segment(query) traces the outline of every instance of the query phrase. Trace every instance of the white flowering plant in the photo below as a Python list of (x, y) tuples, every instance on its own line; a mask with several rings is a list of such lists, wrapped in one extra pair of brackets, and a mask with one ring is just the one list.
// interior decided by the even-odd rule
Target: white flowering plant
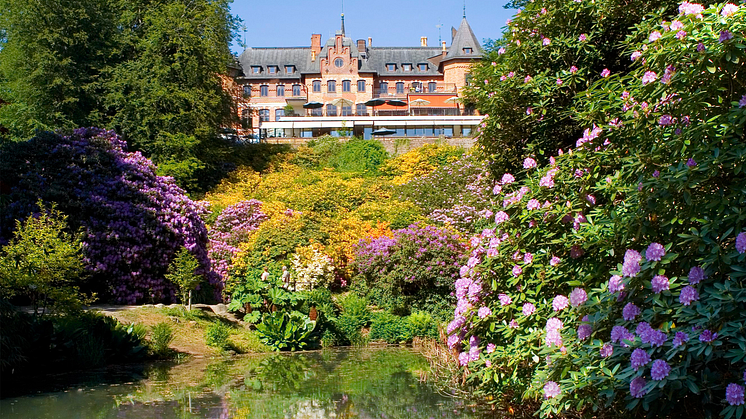
[(323, 253), (323, 247), (317, 244), (311, 244), (311, 245), (298, 248), (292, 258), (292, 268), (296, 290), (311, 290), (317, 287), (328, 287), (334, 282), (335, 276), (335, 267), (331, 258)]

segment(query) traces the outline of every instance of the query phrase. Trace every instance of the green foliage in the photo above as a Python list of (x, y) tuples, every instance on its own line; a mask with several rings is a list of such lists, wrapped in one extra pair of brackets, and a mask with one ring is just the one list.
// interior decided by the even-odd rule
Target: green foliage
[(243, 309), (249, 316), (252, 323), (258, 320), (257, 315), (252, 314), (253, 312), (266, 313), (278, 310), (282, 310), (289, 311), (294, 310), (302, 306), (308, 297), (308, 294), (300, 292), (293, 292), (286, 290), (279, 275), (272, 276), (266, 281), (261, 281), (261, 271), (257, 270), (252, 270), (248, 275), (241, 278), (239, 283), (234, 288), (228, 308), (231, 311), (237, 312)]
[(189, 304), (191, 307), (191, 293), (199, 284), (202, 276), (195, 273), (200, 266), (199, 262), (185, 247), (176, 254), (176, 256), (169, 266), (168, 272), (165, 276), (169, 281), (177, 286), (182, 304)]
[(375, 175), (379, 173), (379, 169), (389, 158), (388, 153), (380, 142), (376, 140), (365, 140), (355, 137), (344, 143), (341, 151), (337, 157), (331, 161), (331, 166), (336, 168), (342, 172), (354, 172)]
[(339, 340), (338, 344), (345, 345), (349, 344), (358, 346), (367, 343), (367, 339), (362, 335), (362, 328), (366, 326), (370, 323), (371, 315), (368, 305), (368, 300), (353, 293), (349, 293), (338, 300), (341, 309), (341, 313), (333, 324), (339, 336)]
[(293, 157), (293, 162), (302, 167), (311, 168), (320, 168), (327, 167), (334, 168), (341, 172), (352, 172), (370, 175), (379, 175), (381, 167), (385, 164), (389, 157), (384, 147), (378, 140), (365, 140), (354, 137), (345, 142), (331, 136), (325, 136), (309, 141), (306, 147), (301, 147)]
[(369, 336), (370, 340), (383, 340), (391, 344), (410, 341), (412, 337), (410, 326), (407, 318), (397, 316), (387, 312), (382, 312), (373, 316)]
[(165, 322), (161, 322), (151, 327), (151, 342), (150, 344), (152, 352), (157, 356), (164, 357), (169, 354), (170, 350), (169, 346), (175, 337), (173, 333), (173, 329), (169, 323)]
[(426, 312), (415, 312), (406, 318), (408, 319), (410, 332), (412, 337), (419, 337), (423, 338), (436, 339), (439, 337), (438, 330), (438, 325), (433, 316)]
[(315, 345), (318, 338), (316, 335), (316, 321), (312, 321), (305, 315), (295, 311), (290, 313), (278, 311), (277, 312), (266, 314), (263, 318), (261, 323), (257, 325), (257, 331), (263, 342), (271, 347), (276, 351), (287, 350), (293, 351), (307, 349)]
[(230, 348), (231, 344), (229, 340), (231, 333), (231, 328), (227, 325), (221, 322), (214, 322), (208, 326), (205, 332), (205, 341), (207, 345), (222, 350), (226, 350)]
[(601, 73), (606, 68), (613, 74), (624, 74), (630, 70), (632, 62), (623, 52), (625, 47), (622, 43), (631, 32), (632, 28), (649, 14), (661, 10), (671, 13), (675, 11), (681, 1), (663, 0), (637, 0), (631, 1), (609, 0), (590, 1), (545, 0), (541, 1), (515, 1), (513, 5), (525, 8), (511, 20), (500, 40), (490, 45), (481, 63), (472, 68), (473, 86), (465, 89), (467, 101), (474, 103), (481, 113), (490, 115), (480, 132), (479, 143), (492, 162), (495, 172), (519, 170), (524, 157), (533, 156), (544, 162), (558, 150), (573, 146), (585, 127), (575, 116), (574, 109), (577, 99), (593, 82), (602, 78)]
[(118, 0), (91, 1), (79, 0), (60, 2), (2, 0), (0, 4), (0, 31), (3, 35), (0, 50), (0, 98), (8, 103), (0, 107), (0, 124), (10, 130), (11, 135), (16, 138), (29, 138), (37, 130), (68, 130), (80, 126), (93, 126), (102, 124), (105, 109), (102, 105), (101, 96), (104, 90), (102, 76), (109, 62), (116, 53), (116, 22), (119, 9)]
[(40, 212), (38, 216), (31, 215), (23, 222), (17, 220), (14, 235), (11, 241), (0, 250), (0, 297), (9, 298), (18, 296), (28, 298), (37, 314), (40, 307), (44, 313), (47, 307), (63, 312), (79, 310), (85, 299), (74, 284), (79, 282), (83, 266), (81, 241), (79, 236), (67, 232), (66, 217), (53, 206), (49, 209), (39, 202)]

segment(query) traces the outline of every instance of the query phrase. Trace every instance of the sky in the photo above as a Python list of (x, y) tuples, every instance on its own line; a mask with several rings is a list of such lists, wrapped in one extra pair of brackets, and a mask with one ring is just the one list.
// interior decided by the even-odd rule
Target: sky
[[(442, 37), (450, 46), (451, 39), (450, 30), (452, 26), (458, 28), (463, 14), (464, 0), (344, 0), (345, 27), (347, 36), (353, 39), (365, 39), (372, 37), (374, 46), (420, 46), (420, 37), (427, 36), (429, 46), (437, 46), (439, 35), (438, 24), (442, 25), (441, 31)], [(339, 30), (343, 0), (291, 0), (269, 1), (233, 0), (232, 13), (244, 20), (246, 44), (250, 47), (277, 47), (310, 46), (311, 33), (321, 33), (322, 44)], [(499, 38), (506, 22), (516, 11), (503, 8), (507, 0), (466, 0), (466, 17), (473, 31), (480, 41)], [(232, 50), (238, 54), (243, 50), (235, 41)], [(243, 39), (245, 33), (239, 29), (239, 37)]]

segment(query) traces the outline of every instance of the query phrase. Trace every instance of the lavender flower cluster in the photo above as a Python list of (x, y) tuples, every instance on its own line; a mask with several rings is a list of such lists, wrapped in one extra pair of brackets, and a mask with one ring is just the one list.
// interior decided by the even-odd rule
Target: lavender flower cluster
[(95, 128), (80, 128), (68, 137), (45, 132), (21, 145), (18, 158), (2, 163), (13, 165), (14, 179), (10, 179), (11, 185), (10, 204), (2, 216), (0, 236), (9, 237), (14, 219), (20, 219), (37, 210), (36, 201), (54, 202), (61, 211), (69, 216), (70, 228), (83, 230), (84, 262), (92, 277), (92, 290), (121, 303), (174, 300), (174, 288), (164, 277), (169, 264), (180, 248), (184, 247), (194, 254), (201, 266), (201, 272), (215, 285), (219, 278), (211, 271), (207, 253), (208, 233), (200, 216), (207, 211), (205, 207), (193, 201), (168, 177), (156, 176), (156, 166), (138, 152), (125, 152), (126, 143), (113, 132)]

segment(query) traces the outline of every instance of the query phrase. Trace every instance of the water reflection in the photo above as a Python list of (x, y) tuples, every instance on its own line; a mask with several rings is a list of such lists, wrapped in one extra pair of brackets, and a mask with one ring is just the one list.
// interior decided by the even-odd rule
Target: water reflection
[(196, 360), (175, 366), (163, 364), (152, 365), (139, 372), (146, 377), (130, 382), (110, 383), (94, 385), (89, 377), (56, 391), (37, 395), (0, 399), (0, 417), (9, 418), (236, 418), (289, 419), (404, 418), (477, 418), (473, 414), (464, 412), (458, 402), (440, 396), (418, 378), (428, 367), (426, 361), (416, 353), (404, 348), (365, 348), (289, 354), (273, 354), (214, 360)]

